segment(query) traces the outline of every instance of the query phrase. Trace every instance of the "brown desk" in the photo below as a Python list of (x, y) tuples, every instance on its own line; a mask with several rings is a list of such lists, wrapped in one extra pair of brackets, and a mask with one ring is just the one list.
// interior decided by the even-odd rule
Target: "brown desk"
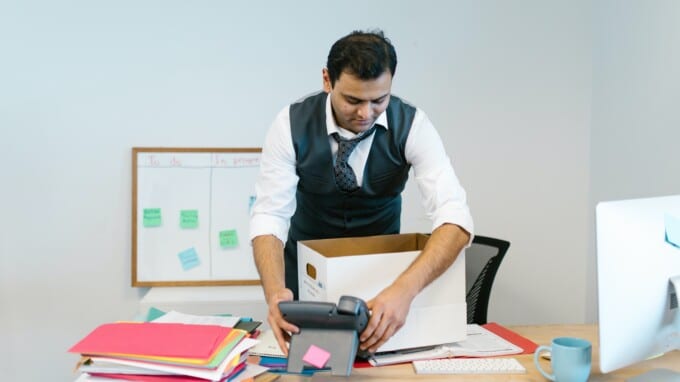
[[(527, 373), (518, 375), (467, 375), (461, 376), (447, 375), (425, 376), (415, 374), (411, 364), (405, 364), (390, 366), (353, 369), (351, 377), (332, 377), (329, 372), (317, 373), (312, 377), (283, 374), (276, 381), (284, 382), (293, 381), (312, 381), (316, 382), (349, 380), (356, 381), (409, 381), (413, 380), (434, 381), (450, 380), (459, 381), (547, 381), (533, 365), (533, 355), (513, 355), (527, 368)], [(593, 365), (589, 381), (621, 381), (655, 368), (666, 368), (680, 372), (680, 351), (674, 351), (656, 359), (646, 361), (627, 368), (603, 375), (599, 370), (599, 351), (597, 325), (542, 325), (538, 326), (514, 326), (509, 328), (541, 345), (549, 345), (552, 338), (560, 336), (570, 336), (584, 338), (590, 340), (593, 345)], [(549, 361), (542, 359), (544, 369), (550, 370)]]

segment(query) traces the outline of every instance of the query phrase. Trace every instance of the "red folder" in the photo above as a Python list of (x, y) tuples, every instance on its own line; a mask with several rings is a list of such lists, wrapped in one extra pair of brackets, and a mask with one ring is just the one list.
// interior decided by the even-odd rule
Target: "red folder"
[(148, 323), (117, 323), (105, 324), (98, 327), (70, 349), (69, 352), (84, 354), (101, 354), (138, 355), (200, 359), (208, 359), (232, 329), (231, 328), (212, 325), (201, 325), (146, 322)]
[(523, 353), (519, 354), (533, 354), (538, 346), (537, 344), (530, 340), (496, 323), (488, 323), (481, 326), (517, 346), (523, 349)]

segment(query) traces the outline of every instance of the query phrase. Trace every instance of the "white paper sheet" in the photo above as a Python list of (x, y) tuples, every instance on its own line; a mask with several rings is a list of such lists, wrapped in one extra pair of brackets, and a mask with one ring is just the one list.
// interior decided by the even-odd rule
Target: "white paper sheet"
[(257, 338), (261, 341), (249, 351), (252, 356), (253, 355), (282, 358), (286, 357), (280, 348), (272, 331), (270, 329), (261, 333)]
[(154, 320), (151, 322), (164, 323), (179, 323), (188, 324), (211, 325), (215, 325), (233, 328), (239, 321), (241, 317), (228, 316), (192, 315), (179, 312), (173, 310)]
[(408, 349), (391, 353), (383, 354), (379, 354), (370, 359), (368, 362), (374, 366), (382, 366), (392, 364), (410, 362), (416, 360), (422, 360), (455, 357), (488, 357), (523, 353), (523, 349), (511, 343), (490, 331), (476, 324), (469, 324), (467, 327), (467, 338), (459, 342), (443, 344), (427, 349), (414, 351)]

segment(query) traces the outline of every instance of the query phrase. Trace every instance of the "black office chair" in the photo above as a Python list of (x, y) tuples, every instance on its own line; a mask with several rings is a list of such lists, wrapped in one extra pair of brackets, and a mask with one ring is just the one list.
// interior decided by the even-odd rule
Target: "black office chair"
[(467, 321), (469, 324), (473, 323), (482, 325), (487, 323), (487, 318), (488, 306), (492, 287), (496, 273), (511, 243), (504, 240), (482, 236), (475, 236), (470, 247), (466, 251), (466, 285)]

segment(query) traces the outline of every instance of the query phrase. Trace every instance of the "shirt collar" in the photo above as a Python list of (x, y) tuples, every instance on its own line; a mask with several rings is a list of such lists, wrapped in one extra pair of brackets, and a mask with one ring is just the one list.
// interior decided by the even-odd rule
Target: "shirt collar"
[[(326, 101), (325, 110), (326, 116), (326, 120), (327, 134), (330, 135), (337, 132), (342, 136), (347, 136), (348, 133), (354, 134), (349, 131), (337, 125), (333, 115), (331, 104), (331, 98), (329, 92)], [(388, 131), (389, 128), (386, 115), (386, 111), (383, 111), (376, 120), (374, 124), (382, 127)]]

